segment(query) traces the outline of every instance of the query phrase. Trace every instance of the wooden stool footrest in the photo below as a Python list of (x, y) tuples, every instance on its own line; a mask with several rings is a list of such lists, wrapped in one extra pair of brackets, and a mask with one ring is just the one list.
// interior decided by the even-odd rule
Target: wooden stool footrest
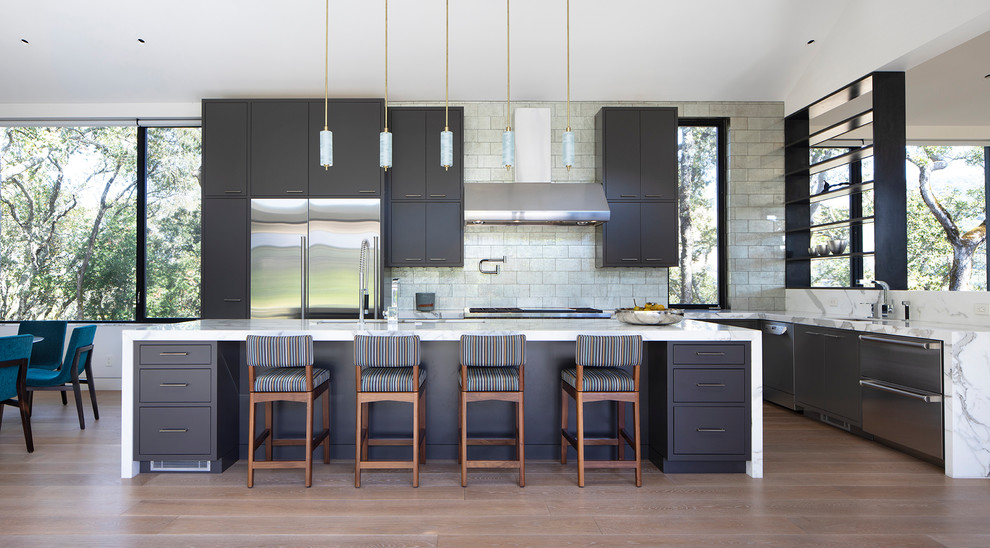
[(635, 460), (591, 460), (585, 459), (584, 464), (585, 468), (636, 468), (640, 464)]
[(413, 461), (360, 461), (359, 465), (361, 469), (410, 469), (415, 468)]
[(467, 445), (483, 445), (487, 446), (502, 445), (508, 445), (512, 446), (516, 445), (516, 438), (467, 438)]
[(468, 460), (465, 465), (469, 468), (507, 468), (512, 469), (521, 468), (521, 463), (517, 460)]

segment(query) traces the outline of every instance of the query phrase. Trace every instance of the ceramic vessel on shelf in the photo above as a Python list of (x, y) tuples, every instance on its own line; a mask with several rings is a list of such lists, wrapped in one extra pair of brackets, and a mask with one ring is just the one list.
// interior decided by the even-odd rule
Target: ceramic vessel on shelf
[(827, 256), (829, 253), (829, 246), (826, 244), (817, 244), (816, 249), (817, 252), (819, 256)]
[(808, 254), (810, 257), (814, 257), (818, 256), (818, 252), (815, 246), (813, 246), (808, 248)]
[(616, 310), (613, 317), (624, 323), (636, 325), (668, 325), (675, 324), (683, 320), (684, 316), (684, 311), (679, 309), (653, 310), (635, 310), (628, 308), (622, 308)]
[(842, 254), (845, 250), (847, 245), (847, 241), (843, 239), (834, 239), (829, 241), (827, 245), (828, 249), (833, 255), (837, 255)]

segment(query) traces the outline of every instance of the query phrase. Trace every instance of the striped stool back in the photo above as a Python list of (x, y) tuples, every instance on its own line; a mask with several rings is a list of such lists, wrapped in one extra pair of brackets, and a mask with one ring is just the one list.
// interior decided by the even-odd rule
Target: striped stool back
[(420, 365), (420, 338), (416, 335), (356, 335), (354, 341), (354, 364), (363, 367), (411, 367)]
[(595, 335), (578, 335), (576, 347), (576, 364), (585, 367), (620, 367), (640, 365), (642, 356), (642, 337), (638, 335), (611, 335), (607, 336)]
[(248, 335), (246, 341), (247, 365), (254, 367), (302, 367), (314, 364), (313, 340), (312, 335), (281, 336), (260, 336)]
[(525, 364), (525, 335), (462, 335), (460, 341), (461, 355), (460, 359), (461, 365), (472, 367), (518, 367)]

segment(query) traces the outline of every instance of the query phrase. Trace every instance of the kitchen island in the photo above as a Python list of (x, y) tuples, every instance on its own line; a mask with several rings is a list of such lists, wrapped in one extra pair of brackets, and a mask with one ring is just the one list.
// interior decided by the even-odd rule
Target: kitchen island
[[(621, 335), (641, 334), (645, 344), (642, 388), (644, 440), (648, 438), (650, 416), (654, 418), (655, 431), (668, 435), (666, 429), (656, 429), (660, 421), (667, 421), (664, 394), (668, 372), (668, 345), (688, 343), (707, 344), (735, 343), (748, 349), (747, 363), (762, 363), (761, 333), (756, 331), (687, 320), (672, 326), (632, 326), (608, 319), (561, 320), (487, 320), (404, 321), (391, 331), (384, 322), (367, 321), (363, 326), (352, 320), (206, 320), (154, 326), (123, 331), (122, 346), (123, 375), (122, 384), (121, 477), (132, 478), (141, 471), (141, 460), (134, 458), (138, 441), (136, 409), (145, 403), (138, 373), (142, 364), (158, 363), (155, 373), (169, 373), (170, 355), (185, 355), (186, 351), (161, 352), (165, 361), (144, 361), (145, 349), (162, 350), (182, 343), (213, 352), (220, 364), (214, 364), (214, 389), (233, 391), (234, 409), (242, 410), (236, 420), (221, 415), (232, 407), (210, 403), (217, 436), (237, 428), (240, 440), (247, 440), (246, 415), (247, 396), (246, 375), (238, 374), (244, 367), (243, 342), (248, 335), (311, 334), (315, 340), (317, 365), (331, 368), (332, 441), (335, 445), (334, 458), (353, 458), (353, 431), (347, 434), (347, 424), (353, 426), (354, 400), (353, 375), (353, 338), (355, 334), (416, 334), (423, 342), (423, 364), (428, 372), (427, 430), (428, 458), (455, 458), (457, 380), (458, 342), (461, 334), (490, 334), (519, 333), (527, 336), (526, 392), (527, 396), (527, 457), (547, 460), (559, 454), (560, 368), (573, 364), (574, 342), (578, 334)], [(747, 366), (748, 429), (745, 472), (756, 479), (763, 476), (762, 431), (762, 368)], [(511, 424), (509, 410), (493, 407), (470, 418), (485, 428)], [(608, 428), (614, 419), (610, 411), (602, 409), (587, 429)], [(378, 422), (386, 432), (396, 423), (387, 416), (394, 411), (401, 417), (403, 409), (384, 408)], [(275, 427), (289, 432), (300, 425), (276, 420)], [(650, 441), (651, 451), (661, 440)], [(650, 386), (655, 393), (651, 396), (645, 392)]]

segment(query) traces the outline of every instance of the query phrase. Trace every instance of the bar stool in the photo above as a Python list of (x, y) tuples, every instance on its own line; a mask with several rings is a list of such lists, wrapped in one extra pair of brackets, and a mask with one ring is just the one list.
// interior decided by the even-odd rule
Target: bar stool
[[(312, 452), (322, 444), (324, 463), (330, 463), (329, 430), (329, 396), (330, 374), (328, 370), (314, 367), (313, 339), (311, 335), (291, 336), (258, 336), (248, 335), (246, 342), (246, 349), (250, 388), (249, 407), (248, 488), (253, 487), (255, 470), (277, 468), (305, 468), (305, 487), (312, 486)], [(272, 428), (274, 401), (305, 402), (306, 407), (305, 439), (275, 439)], [(300, 445), (305, 446), (305, 460), (272, 460), (273, 446)], [(319, 395), (323, 395), (323, 430), (314, 437), (314, 404)], [(265, 427), (260, 435), (255, 436), (256, 420), (256, 407), (257, 403), (264, 403), (264, 417)], [(261, 444), (265, 445), (266, 461), (255, 461), (255, 451)]]
[[(412, 468), (414, 488), (419, 486), (419, 467), (425, 460), (425, 429), (426, 423), (425, 388), (426, 370), (420, 367), (420, 338), (415, 335), (355, 335), (354, 348), (356, 400), (355, 487), (360, 487), (362, 469)], [(369, 427), (369, 407), (371, 402), (394, 401), (412, 403), (412, 437), (396, 439), (371, 439)], [(412, 461), (384, 460), (370, 461), (368, 453), (370, 445), (412, 445)]]
[[(525, 487), (524, 404), (525, 335), (462, 335), (460, 341), (459, 418), (461, 481), (463, 487), (467, 487), (467, 468), (517, 468), (519, 473), (519, 487)], [(515, 402), (516, 419), (515, 434), (513, 438), (469, 438), (467, 434), (467, 403), (488, 400)], [(515, 460), (467, 460), (467, 445), (515, 445)]]
[[(642, 337), (638, 335), (630, 336), (612, 336), (578, 335), (576, 346), (576, 368), (562, 369), (561, 446), (561, 463), (566, 464), (568, 443), (576, 449), (578, 462), (578, 487), (584, 487), (584, 468), (635, 468), (635, 486), (641, 487), (641, 454), (639, 392), (640, 369), (642, 350)], [(586, 438), (584, 434), (584, 402), (615, 401), (617, 405), (617, 429), (615, 438)], [(618, 447), (618, 460), (599, 461), (585, 461), (585, 445), (614, 445)], [(576, 437), (568, 433), (568, 396), (576, 402)], [(625, 427), (625, 405), (628, 401), (633, 404), (634, 424), (634, 435), (631, 439)], [(624, 461), (623, 440), (634, 449), (635, 460)], [(632, 374), (621, 368), (632, 366)]]

